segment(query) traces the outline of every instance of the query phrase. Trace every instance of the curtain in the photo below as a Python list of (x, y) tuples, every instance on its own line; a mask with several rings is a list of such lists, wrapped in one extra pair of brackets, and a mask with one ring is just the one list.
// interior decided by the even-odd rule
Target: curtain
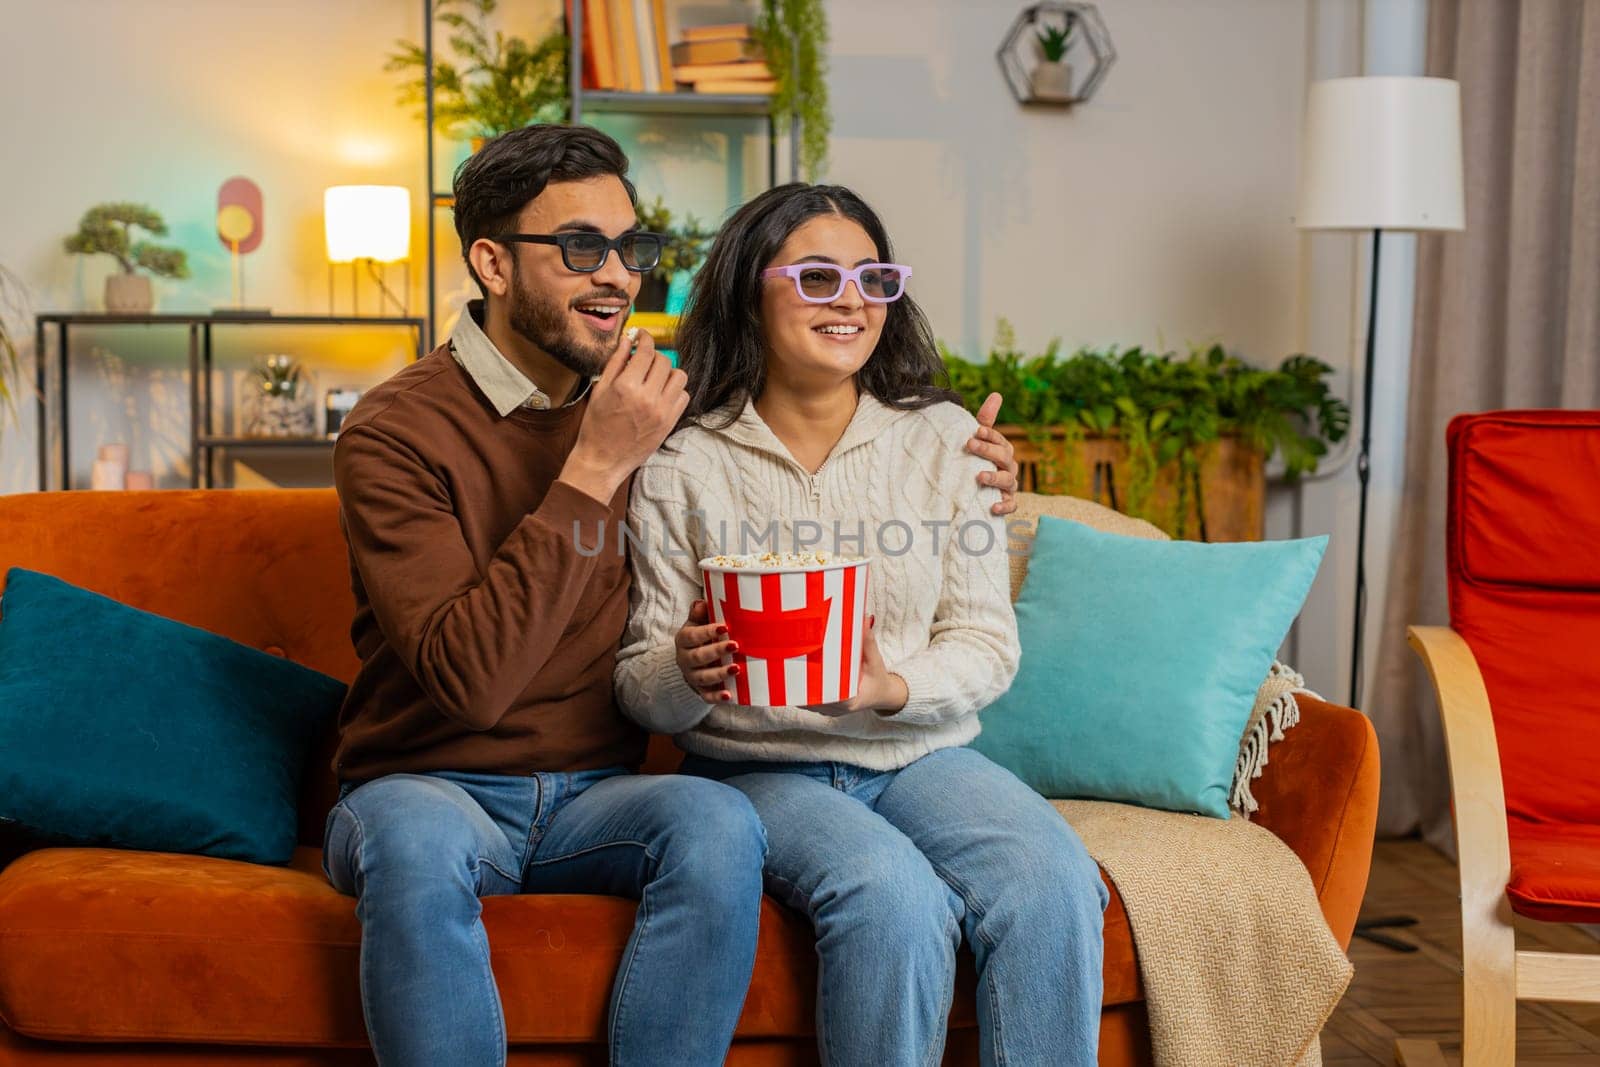
[(1419, 235), (1404, 487), (1368, 705), (1383, 751), (1379, 833), (1398, 836), (1420, 830), (1431, 843), (1453, 853), (1444, 747), (1431, 685), (1404, 638), (1407, 624), (1443, 624), (1448, 617), (1444, 560), (1447, 462), (1443, 433), (1456, 413), (1509, 408), (1600, 408), (1600, 0), (1431, 0), (1428, 18), (1427, 73), (1461, 82), (1467, 228), (1459, 233)]

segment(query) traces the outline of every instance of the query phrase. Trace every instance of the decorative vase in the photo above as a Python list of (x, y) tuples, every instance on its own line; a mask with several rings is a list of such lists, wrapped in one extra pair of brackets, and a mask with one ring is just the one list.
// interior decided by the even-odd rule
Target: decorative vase
[(246, 432), (252, 436), (275, 437), (301, 437), (310, 436), (314, 429), (313, 411), (299, 396), (263, 393), (258, 396)]
[(1035, 99), (1044, 101), (1061, 102), (1069, 102), (1073, 99), (1072, 92), (1072, 72), (1070, 64), (1063, 62), (1047, 62), (1040, 63), (1033, 68), (1030, 75), (1030, 88)]
[(107, 276), (105, 284), (104, 301), (106, 312), (124, 314), (140, 314), (150, 312), (153, 307), (153, 289), (149, 277), (141, 274), (120, 272)]

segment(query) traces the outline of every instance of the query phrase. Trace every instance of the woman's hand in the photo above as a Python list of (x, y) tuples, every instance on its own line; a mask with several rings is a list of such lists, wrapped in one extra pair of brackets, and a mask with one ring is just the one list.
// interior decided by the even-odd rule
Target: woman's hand
[(838, 717), (868, 710), (887, 716), (902, 709), (909, 698), (908, 686), (902, 677), (887, 670), (875, 639), (875, 616), (871, 616), (863, 636), (861, 665), (857, 695), (852, 700), (814, 705), (803, 705), (808, 710), (831, 717)]
[(996, 471), (979, 473), (978, 478), (979, 484), (1000, 488), (1002, 500), (993, 506), (992, 513), (997, 516), (1004, 516), (1016, 511), (1015, 493), (1017, 489), (1019, 469), (1011, 442), (993, 428), (1003, 400), (1000, 393), (990, 393), (976, 416), (980, 427), (967, 444), (967, 450), (995, 464)]
[(697, 599), (692, 603), (687, 620), (675, 636), (676, 662), (686, 682), (705, 702), (713, 704), (730, 702), (734, 696), (728, 688), (743, 669), (737, 664), (723, 666), (721, 656), (739, 651), (737, 642), (728, 638), (726, 626), (709, 622), (709, 609), (705, 601)]

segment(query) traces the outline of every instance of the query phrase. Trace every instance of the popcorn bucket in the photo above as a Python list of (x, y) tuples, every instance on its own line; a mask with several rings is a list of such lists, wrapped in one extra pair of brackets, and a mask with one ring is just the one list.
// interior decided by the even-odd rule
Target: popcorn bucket
[(835, 702), (852, 698), (858, 691), (869, 560), (857, 559), (801, 566), (719, 565), (709, 558), (700, 562), (711, 619), (728, 627), (730, 638), (738, 643), (740, 652), (722, 658), (725, 664), (739, 663), (743, 669), (731, 687), (735, 704), (750, 706), (789, 706)]

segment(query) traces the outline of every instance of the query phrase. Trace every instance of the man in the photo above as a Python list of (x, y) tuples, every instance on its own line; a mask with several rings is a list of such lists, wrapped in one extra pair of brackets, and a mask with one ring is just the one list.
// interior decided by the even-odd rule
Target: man
[[(635, 348), (622, 327), (644, 271), (655, 265), (660, 244), (638, 230), (626, 159), (613, 140), (587, 127), (533, 126), (490, 141), (456, 175), (455, 222), (469, 269), (486, 297), (463, 313), (450, 342), (369, 392), (344, 422), (334, 459), (357, 608), (352, 634), (362, 665), (341, 712), (336, 769), (344, 785), (326, 826), (324, 871), (339, 890), (358, 896), (363, 1004), (370, 1040), (382, 1065), (503, 1064), (507, 1039), (478, 898), (503, 893), (606, 893), (639, 899), (637, 918), (611, 993), (608, 1036), (612, 1063), (720, 1064), (727, 1052), (752, 971), (762, 882), (764, 832), (742, 793), (702, 779), (634, 775), (647, 739), (616, 710), (611, 676), (629, 602), (626, 558), (577, 543), (576, 530), (617, 529), (625, 517), (630, 475), (666, 438), (686, 404), (684, 379), (642, 334)], [(1015, 484), (1008, 448), (974, 438), (973, 449), (998, 456), (1006, 468), (987, 477), (1006, 490)]]

